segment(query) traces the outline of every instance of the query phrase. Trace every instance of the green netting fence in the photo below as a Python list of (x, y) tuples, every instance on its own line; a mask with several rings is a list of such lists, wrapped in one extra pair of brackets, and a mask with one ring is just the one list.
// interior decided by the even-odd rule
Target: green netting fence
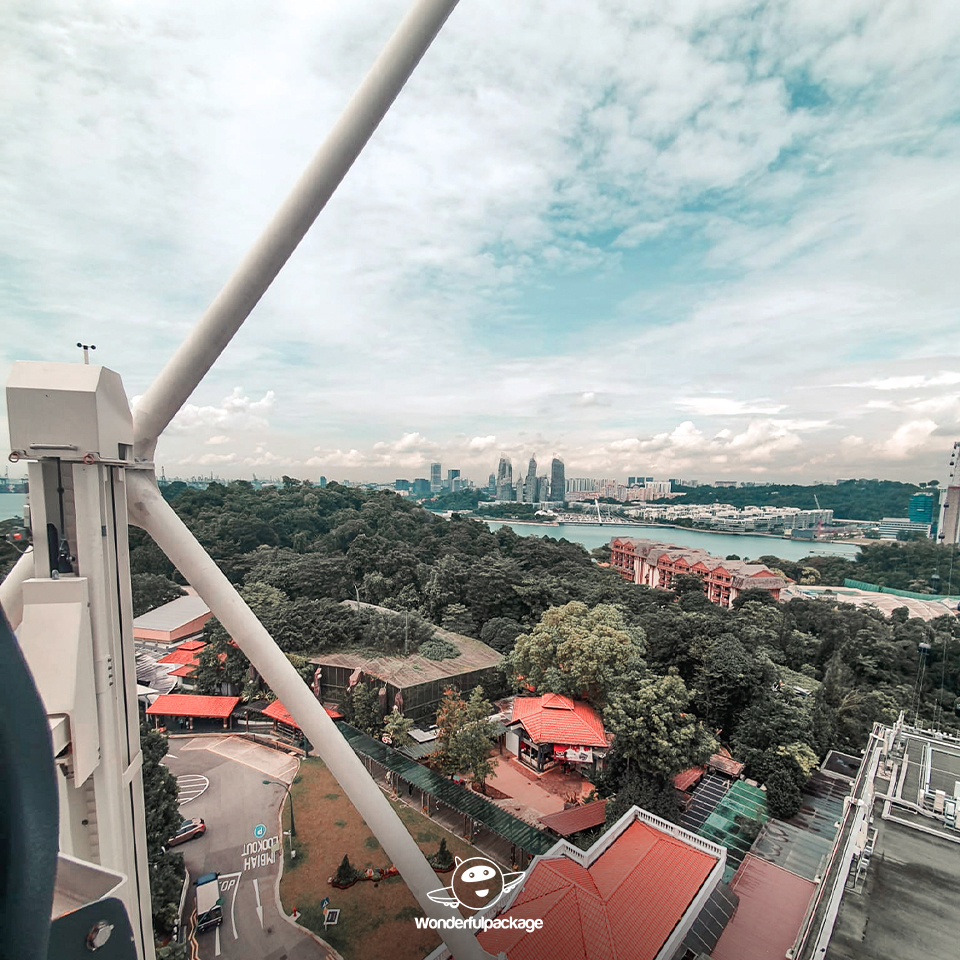
[(932, 600), (943, 600), (960, 601), (960, 596), (932, 594), (926, 594), (882, 586), (852, 579), (844, 579), (844, 587), (857, 589), (870, 592), (884, 593), (911, 599)]

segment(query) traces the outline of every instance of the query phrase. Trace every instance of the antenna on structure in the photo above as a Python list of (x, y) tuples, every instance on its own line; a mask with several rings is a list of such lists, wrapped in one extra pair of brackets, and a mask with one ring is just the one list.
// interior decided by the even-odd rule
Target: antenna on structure
[(83, 349), (84, 364), (89, 364), (89, 351), (96, 350), (96, 346), (91, 344), (91, 345), (84, 344), (81, 342), (77, 342), (76, 347)]
[[(138, 960), (154, 960), (132, 635), (127, 520), (144, 529), (190, 583), (297, 722), (396, 866), (427, 917), (439, 923), (449, 952), (465, 960), (489, 958), (470, 930), (446, 929), (450, 912), (428, 898), (437, 878), (411, 835), (321, 704), (220, 569), (164, 499), (157, 485), (154, 460), (158, 439), (253, 310), (337, 188), (457, 4), (457, 0), (415, 0), (286, 200), (191, 332), (141, 398), (132, 414), (118, 374), (97, 366), (78, 376), (74, 366), (18, 362), (7, 388), (12, 455), (28, 460), (35, 550), (22, 556), (0, 588), (2, 609), (34, 649), (31, 668), (42, 692), (48, 682), (52, 663), (48, 637), (55, 636), (77, 666), (77, 680), (59, 714), (75, 711), (78, 723), (58, 723), (53, 741), (67, 759), (72, 779), (60, 788), (71, 830), (61, 830), (61, 852), (108, 871), (112, 895), (122, 900), (132, 921)], [(52, 579), (46, 527), (57, 501), (55, 484), (64, 487), (62, 535), (78, 563), (77, 575)], [(74, 630), (50, 631), (54, 615)], [(93, 346), (80, 344), (87, 366)]]

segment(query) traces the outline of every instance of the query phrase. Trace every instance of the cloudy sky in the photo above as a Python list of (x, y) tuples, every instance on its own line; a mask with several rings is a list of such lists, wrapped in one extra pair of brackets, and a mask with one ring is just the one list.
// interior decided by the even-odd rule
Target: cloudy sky
[[(390, 113), (291, 261), (163, 438), (157, 454), (168, 475), (279, 475), (380, 480), (427, 475), (432, 459), (483, 482), (503, 451), (518, 461), (561, 455), (569, 476), (652, 475), (804, 481), (855, 476), (942, 480), (949, 450), (960, 431), (960, 113), (960, 6), (953, 0), (685, 0), (653, 5), (633, 0), (463, 0)], [(141, 394), (229, 275), (298, 176), (407, 7), (404, 0), (306, 0), (276, 4), (212, 0), (13, 0), (4, 6), (0, 63), (0, 368), (17, 359), (78, 360), (77, 340), (97, 344), (96, 360), (121, 372), (130, 397)]]

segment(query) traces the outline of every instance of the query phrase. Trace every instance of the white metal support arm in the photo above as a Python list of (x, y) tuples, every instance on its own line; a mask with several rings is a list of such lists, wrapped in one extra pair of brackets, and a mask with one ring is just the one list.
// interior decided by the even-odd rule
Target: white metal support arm
[[(130, 521), (145, 529), (199, 594), (303, 730), (355, 807), (375, 834), (427, 916), (447, 921), (460, 915), (429, 899), (427, 892), (437, 886), (437, 878), (413, 838), (324, 709), (278, 646), (212, 559), (165, 500), (149, 474), (132, 470), (127, 474)], [(458, 960), (482, 960), (489, 957), (470, 930), (443, 929), (441, 937)]]
[(371, 68), (326, 139), (272, 220), (188, 336), (143, 396), (134, 411), (135, 457), (142, 461), (153, 460), (158, 437), (181, 408), (271, 284), (336, 189), (456, 5), (457, 0), (416, 0)]

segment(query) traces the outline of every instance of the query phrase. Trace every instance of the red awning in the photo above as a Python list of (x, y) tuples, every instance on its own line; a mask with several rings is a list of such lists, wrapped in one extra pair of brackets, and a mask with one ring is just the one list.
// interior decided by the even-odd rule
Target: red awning
[(159, 696), (147, 709), (147, 715), (171, 717), (226, 719), (239, 702), (240, 697), (224, 697), (178, 694), (166, 694)]

